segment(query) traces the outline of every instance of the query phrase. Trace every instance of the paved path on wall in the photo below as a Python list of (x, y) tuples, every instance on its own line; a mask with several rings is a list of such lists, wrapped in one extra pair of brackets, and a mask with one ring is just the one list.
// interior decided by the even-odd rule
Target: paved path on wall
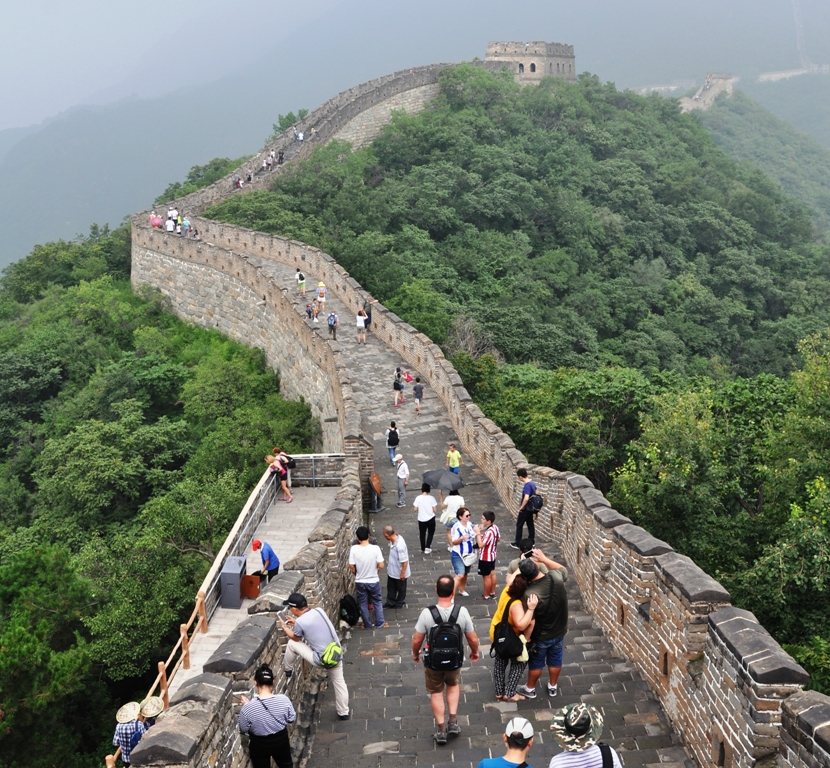
[[(308, 537), (335, 497), (339, 489), (335, 487), (295, 487), (293, 491), (294, 501), (290, 504), (274, 502), (263, 521), (257, 529), (254, 537), (271, 544), (281, 563), (285, 563), (295, 556), (308, 541)], [(222, 642), (226, 639), (239, 623), (249, 617), (248, 608), (254, 601), (244, 598), (240, 609), (217, 608), (209, 624), (208, 634), (197, 633), (191, 646), (191, 666), (189, 670), (180, 669), (172, 680), (169, 691), (171, 696), (189, 679), (202, 673), (202, 667)], [(246, 552), (247, 563), (246, 572), (251, 573), (262, 568), (261, 556), (250, 549)]]
[[(366, 345), (356, 345), (354, 315), (330, 291), (327, 305), (339, 314), (341, 327), (337, 335), (351, 373), (356, 398), (375, 440), (375, 466), (382, 478), (386, 510), (372, 517), (373, 532), (387, 554), (388, 546), (380, 533), (384, 524), (392, 524), (408, 543), (412, 573), (405, 609), (387, 611), (388, 629), (354, 630), (347, 647), (345, 672), (352, 699), (352, 720), (341, 722), (336, 717), (331, 690), (323, 694), (308, 768), (388, 768), (407, 765), (475, 767), (481, 758), (503, 755), (503, 725), (517, 712), (531, 720), (539, 730), (530, 757), (530, 765), (545, 766), (558, 749), (548, 728), (553, 709), (581, 700), (600, 706), (606, 718), (603, 739), (621, 751), (627, 766), (660, 765), (664, 768), (692, 768), (658, 701), (632, 665), (616, 655), (600, 629), (594, 627), (591, 615), (585, 612), (573, 579), (568, 584), (570, 619), (558, 698), (549, 699), (541, 682), (537, 699), (516, 703), (497, 702), (494, 697), (489, 654), (489, 623), (494, 604), (482, 599), (481, 577), (471, 574), (468, 589), (471, 597), (458, 599), (469, 609), (482, 643), (482, 660), (463, 669), (459, 720), (463, 732), (445, 747), (437, 747), (431, 738), (435, 730), (421, 666), (411, 662), (410, 645), (415, 621), (423, 608), (435, 602), (434, 587), (438, 575), (451, 572), (444, 531), (439, 523), (431, 555), (421, 555), (416, 518), (411, 503), (420, 491), (421, 473), (444, 465), (448, 442), (457, 441), (447, 414), (438, 398), (427, 388), (421, 416), (415, 416), (410, 386), (405, 404), (394, 409), (391, 384), (395, 367), (404, 361), (370, 333)], [(507, 544), (513, 539), (514, 523), (484, 473), (468, 463), (461, 469), (466, 485), (462, 492), (476, 522), (484, 509), (495, 511), (504, 542), (500, 548), (499, 591), (504, 584), (506, 565), (515, 553)], [(406, 509), (396, 509), (396, 480), (385, 446), (385, 429), (394, 418), (401, 433), (401, 451), (409, 465), (411, 476)], [(296, 293), (293, 268), (252, 257), (254, 262)], [(323, 317), (313, 330), (325, 337), (329, 333)], [(307, 274), (308, 285), (316, 285), (315, 275)]]

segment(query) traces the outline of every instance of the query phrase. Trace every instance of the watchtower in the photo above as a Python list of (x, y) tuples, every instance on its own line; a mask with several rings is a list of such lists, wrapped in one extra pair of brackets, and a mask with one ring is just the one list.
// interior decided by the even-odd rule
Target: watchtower
[(544, 76), (553, 76), (572, 81), (576, 81), (576, 67), (574, 49), (572, 45), (538, 41), (529, 43), (515, 42), (488, 42), (486, 60), (500, 62), (512, 68), (516, 82), (523, 83), (538, 83)]

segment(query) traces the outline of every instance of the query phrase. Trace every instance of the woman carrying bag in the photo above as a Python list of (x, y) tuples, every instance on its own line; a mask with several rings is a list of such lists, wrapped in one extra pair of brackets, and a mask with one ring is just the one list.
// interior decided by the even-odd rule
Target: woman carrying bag
[[(530, 594), (527, 599), (528, 609), (524, 609), (522, 600), (529, 583), (526, 577), (519, 572), (502, 593), (490, 626), (491, 654), (494, 658), (494, 678), (496, 699), (513, 702), (524, 700), (525, 697), (517, 693), (517, 688), (525, 673), (528, 662), (526, 639), (530, 637), (535, 621), (535, 610), (538, 604), (538, 595)], [(512, 633), (515, 640), (512, 643), (508, 633)], [(508, 676), (507, 667), (510, 663), (510, 671)]]

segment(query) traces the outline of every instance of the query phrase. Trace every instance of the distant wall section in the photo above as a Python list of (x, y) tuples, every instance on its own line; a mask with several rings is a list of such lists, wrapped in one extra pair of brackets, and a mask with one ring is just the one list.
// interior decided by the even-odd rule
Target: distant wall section
[(486, 61), (502, 63), (510, 68), (516, 81), (520, 83), (538, 83), (544, 77), (557, 77), (574, 82), (577, 78), (577, 74), (574, 47), (567, 44), (538, 41), (526, 43), (520, 42), (504, 42), (492, 41), (487, 45)]

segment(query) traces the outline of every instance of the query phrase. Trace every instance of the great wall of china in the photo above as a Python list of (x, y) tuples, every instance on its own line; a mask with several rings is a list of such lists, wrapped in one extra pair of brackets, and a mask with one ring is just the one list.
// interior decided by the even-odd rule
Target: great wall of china
[[(296, 296), (263, 268), (264, 262), (299, 268), (323, 281), (342, 304), (356, 312), (366, 293), (328, 254), (302, 243), (198, 217), (199, 212), (235, 192), (231, 176), (176, 202), (201, 234), (201, 242), (170, 235), (150, 227), (146, 211), (132, 218), (132, 284), (160, 289), (178, 316), (264, 349), (269, 363), (279, 369), (285, 394), (304, 397), (323, 426), (324, 451), (345, 454), (342, 486), (326, 520), (276, 586), (273, 601), (260, 603), (259, 612), (237, 630), (236, 646), (247, 648), (236, 667), (216, 667), (187, 695), (178, 697), (133, 754), (132, 765), (223, 766), (249, 765), (246, 753), (238, 749), (232, 693), (248, 685), (253, 670), (263, 659), (278, 665), (284, 642), (272, 619), (276, 597), (304, 583), (312, 601), (332, 612), (347, 581), (342, 559), (367, 502), (366, 480), (373, 466), (372, 437), (355, 402), (352, 377), (338, 342), (323, 339), (308, 326)], [(581, 591), (586, 608), (618, 652), (634, 665), (657, 697), (693, 761), (707, 768), (769, 766), (777, 760), (781, 766), (816, 768), (830, 766), (830, 698), (803, 689), (809, 677), (748, 612), (732, 606), (727, 591), (692, 562), (615, 511), (585, 477), (536, 466), (531, 471), (548, 501), (539, 525), (543, 538), (556, 543)], [(379, 304), (373, 318), (373, 333), (409, 367), (418, 371), (441, 402), (465, 452), (485, 474), (506, 508), (515, 512), (518, 489), (515, 469), (529, 465), (510, 439), (474, 405), (457, 372), (434, 343)], [(359, 85), (332, 98), (297, 125), (314, 139), (301, 146), (285, 133), (263, 149), (284, 149), (288, 162), (309, 155), (317, 145), (341, 137), (360, 147), (377, 136), (395, 108), (416, 113), (438, 92), (440, 73), (450, 65), (440, 64), (399, 72)], [(310, 678), (294, 691), (304, 697), (320, 682)], [(245, 189), (265, 188), (272, 177), (265, 173)], [(503, 61), (476, 63), (497, 70)]]

